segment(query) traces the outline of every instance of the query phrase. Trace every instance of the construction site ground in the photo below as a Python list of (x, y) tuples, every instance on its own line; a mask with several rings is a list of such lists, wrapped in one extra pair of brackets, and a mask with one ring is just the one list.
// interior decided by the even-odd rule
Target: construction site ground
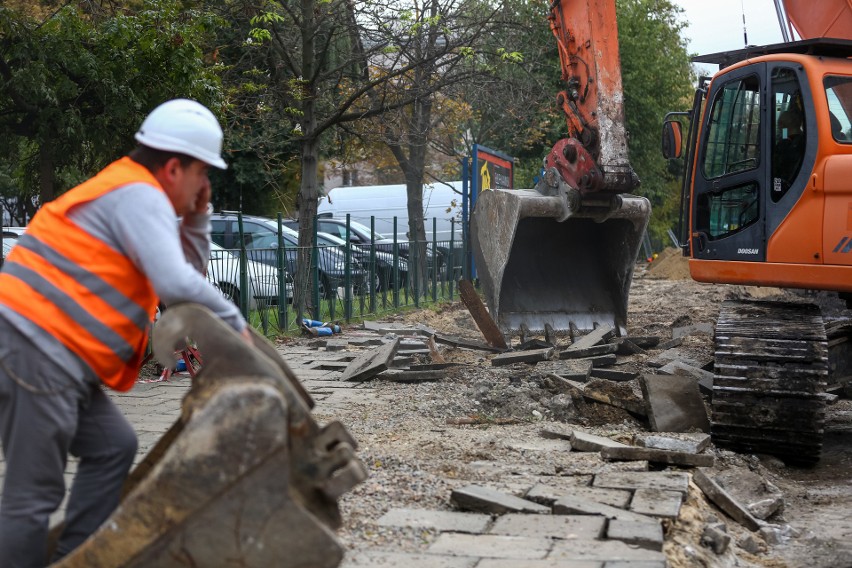
[[(750, 530), (718, 508), (695, 483), (696, 467), (664, 465), (642, 460), (606, 460), (597, 451), (580, 451), (568, 439), (572, 431), (630, 445), (649, 432), (649, 421), (633, 411), (574, 395), (553, 382), (553, 361), (492, 366), (493, 352), (438, 343), (439, 356), (459, 366), (445, 368), (434, 379), (405, 383), (393, 370), (362, 381), (342, 381), (341, 376), (353, 359), (375, 348), (372, 339), (390, 338), (385, 330), (369, 331), (358, 324), (327, 340), (305, 337), (281, 341), (277, 347), (316, 401), (315, 418), (321, 423), (339, 419), (359, 442), (358, 454), (371, 472), (368, 479), (339, 500), (345, 524), (337, 533), (348, 551), (343, 566), (468, 567), (725, 567), (729, 566), (842, 568), (852, 566), (852, 401), (842, 396), (829, 406), (823, 458), (814, 468), (792, 467), (771, 456), (739, 454), (710, 446), (700, 454), (712, 457), (713, 466), (701, 468), (740, 503), (773, 507), (762, 530)], [(638, 267), (631, 292), (627, 335), (671, 340), (674, 328), (685, 333), (675, 351), (684, 361), (699, 364), (713, 359), (712, 327), (722, 301), (735, 297), (818, 301), (828, 319), (851, 315), (827, 295), (696, 283), (689, 279), (684, 260), (670, 254), (661, 256), (652, 268)], [(140, 460), (179, 415), (181, 400), (192, 382), (186, 373), (158, 382), (154, 368), (147, 366), (132, 392), (111, 395), (138, 431)], [(402, 314), (386, 326), (431, 328), (444, 336), (484, 342), (469, 313), (461, 302)], [(662, 353), (662, 348), (650, 348), (617, 357), (613, 370), (644, 373), (658, 372), (650, 363)], [(592, 379), (598, 391), (609, 392), (614, 400), (643, 401), (637, 380), (622, 382)], [(397, 366), (431, 362), (428, 354), (404, 337), (409, 353), (397, 352)], [(655, 535), (642, 518), (662, 528), (659, 540)], [(69, 483), (76, 464), (71, 459), (67, 473)], [(640, 497), (652, 503), (639, 506)]]

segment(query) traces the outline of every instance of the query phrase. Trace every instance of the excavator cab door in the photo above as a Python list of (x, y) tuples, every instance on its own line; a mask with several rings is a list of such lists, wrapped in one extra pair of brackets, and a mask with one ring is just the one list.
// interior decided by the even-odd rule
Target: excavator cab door
[(738, 260), (765, 261), (765, 236), (763, 220), (764, 200), (768, 161), (764, 147), (767, 136), (764, 116), (766, 112), (761, 103), (766, 64), (757, 64), (732, 71), (720, 81), (714, 81), (709, 92), (705, 122), (699, 134), (703, 140), (697, 146), (703, 150), (697, 158), (694, 184), (691, 246), (693, 258), (711, 260)]
[(796, 63), (773, 62), (754, 64), (734, 70), (715, 79), (708, 94), (707, 114), (698, 146), (703, 151), (696, 160), (691, 241), (693, 257), (698, 259), (764, 262), (768, 259), (767, 243), (802, 195), (816, 158), (817, 142), (813, 100), (804, 70)]

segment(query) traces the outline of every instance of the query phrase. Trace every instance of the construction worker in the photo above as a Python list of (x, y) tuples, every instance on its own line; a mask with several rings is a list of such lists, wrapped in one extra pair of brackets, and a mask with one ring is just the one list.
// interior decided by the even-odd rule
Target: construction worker
[(98, 528), (117, 506), (123, 484), (137, 451), (136, 434), (102, 389), (103, 385), (122, 392), (131, 389), (137, 377), (158, 300), (167, 305), (188, 300), (208, 307), (250, 341), (246, 323), (238, 311), (202, 274), (209, 256), (211, 186), (207, 167), (227, 168), (221, 156), (223, 133), (215, 117), (206, 107), (194, 101), (177, 98), (154, 108), (134, 137), (139, 144), (131, 153), (40, 209), (8, 257), (0, 276), (0, 431), (6, 462), (5, 478), (0, 509), (0, 566), (7, 568), (42, 567), (47, 564), (48, 519), (65, 497), (64, 475), (68, 453), (80, 459), (66, 507), (65, 525), (55, 548), (54, 561), (68, 554)]

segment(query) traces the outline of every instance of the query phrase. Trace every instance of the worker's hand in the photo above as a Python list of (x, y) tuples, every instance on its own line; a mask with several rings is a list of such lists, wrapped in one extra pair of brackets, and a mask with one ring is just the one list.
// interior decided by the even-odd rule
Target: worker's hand
[(208, 208), (212, 194), (211, 185), (206, 175), (204, 177), (204, 182), (196, 197), (191, 209), (190, 214), (205, 214), (209, 213)]
[(248, 325), (242, 330), (241, 335), (243, 339), (249, 346), (254, 347), (254, 341)]

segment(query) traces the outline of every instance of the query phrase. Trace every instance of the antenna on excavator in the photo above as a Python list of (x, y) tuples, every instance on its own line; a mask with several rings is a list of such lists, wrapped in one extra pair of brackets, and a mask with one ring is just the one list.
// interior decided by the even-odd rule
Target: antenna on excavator
[(741, 6), (743, 25), (744, 43), (744, 47), (748, 47), (749, 43), (748, 44), (747, 33), (745, 16), (744, 7), (744, 0), (741, 0)]

